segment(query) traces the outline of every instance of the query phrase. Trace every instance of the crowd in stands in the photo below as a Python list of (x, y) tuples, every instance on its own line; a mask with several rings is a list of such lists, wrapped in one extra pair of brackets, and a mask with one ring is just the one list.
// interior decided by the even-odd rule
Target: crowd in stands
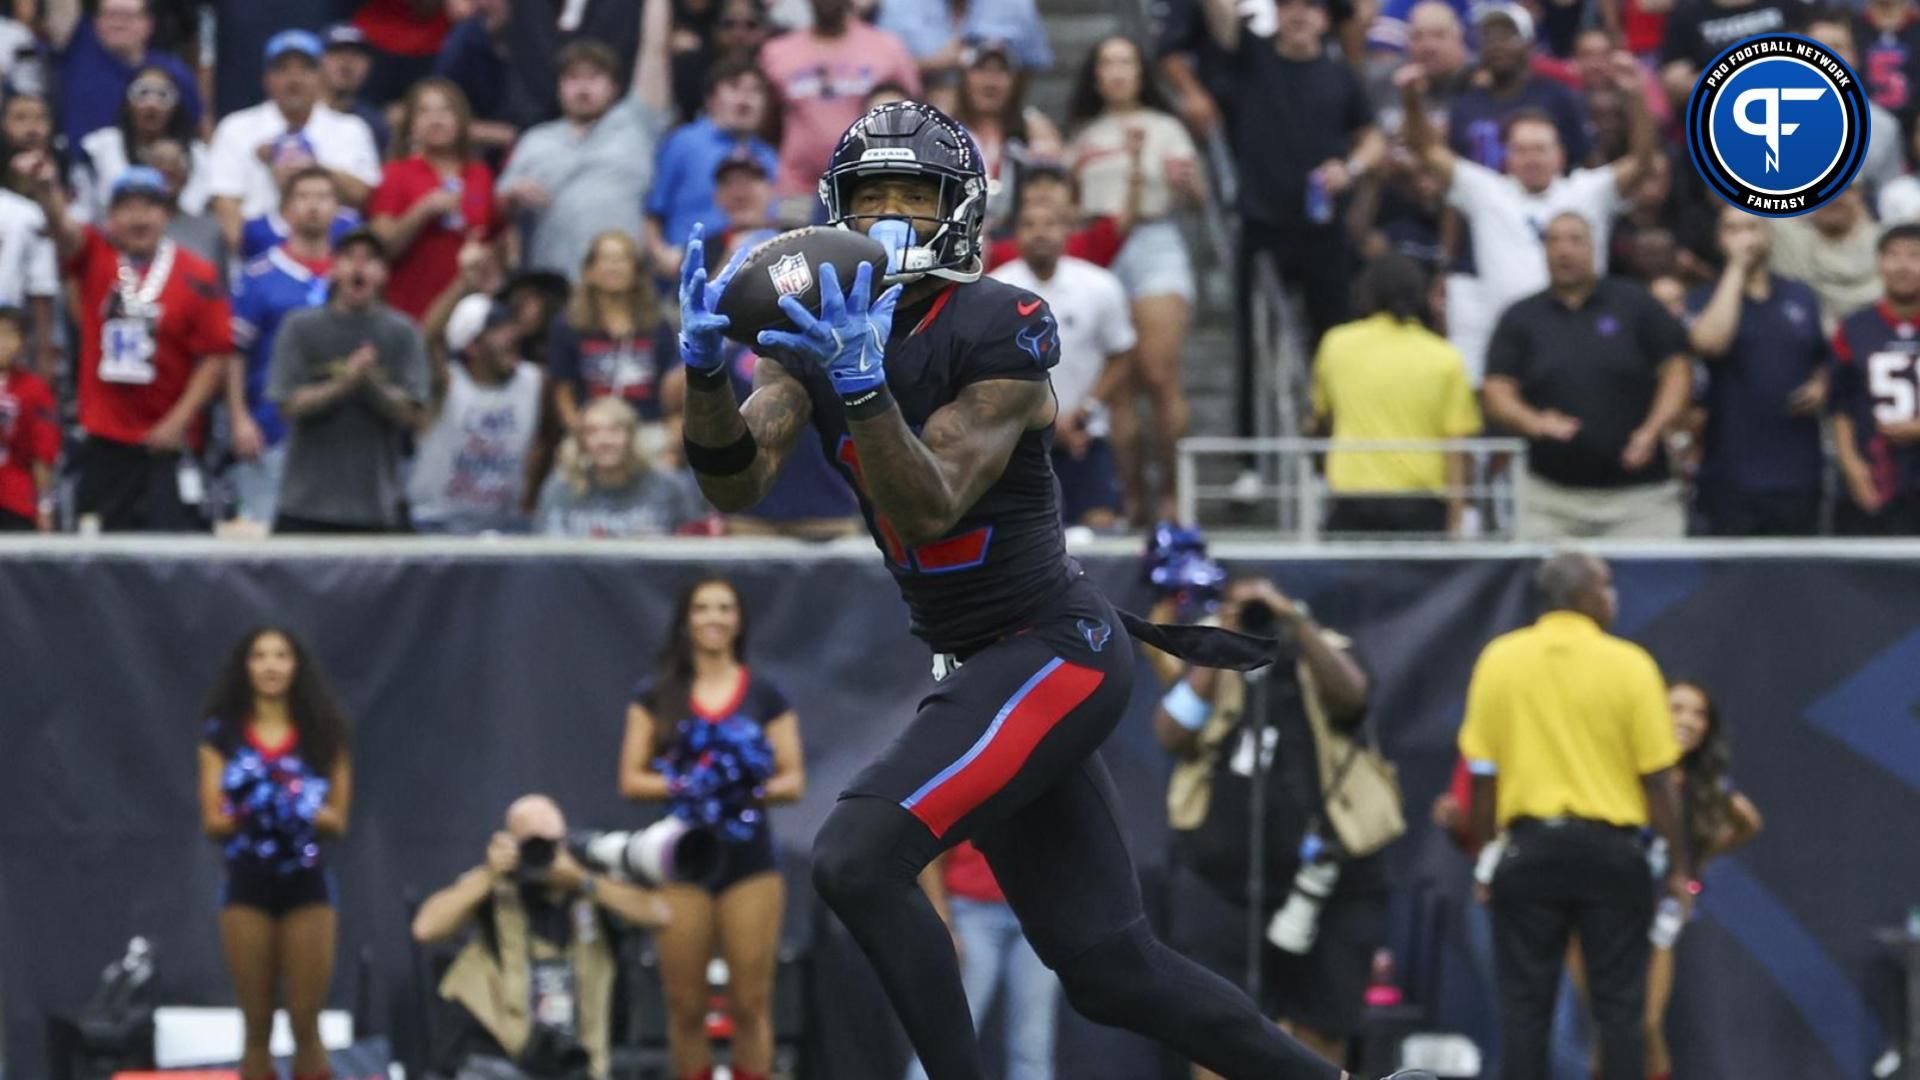
[[(1920, 252), (1908, 155), (1917, 110), (1906, 89), (1920, 58), (1913, 4), (1878, 0), (1861, 10), (1822, 8), (1795, 0), (1692, 0), (1528, 6), (1503, 0), (1370, 5), (1291, 0), (1249, 8), (1216, 0), (1177, 1), (1158, 41), (1160, 71), (1179, 92), (1178, 111), (1203, 135), (1218, 125), (1238, 165), (1240, 308), (1246, 319), (1255, 261), (1263, 256), (1302, 299), (1314, 356), (1313, 409), (1335, 439), (1454, 439), (1479, 432), (1522, 437), (1529, 446), (1517, 532), (1528, 539), (1912, 533), (1919, 478), (1912, 341), (1916, 300), (1906, 264)], [(1769, 221), (1734, 210), (1711, 196), (1688, 160), (1677, 119), (1702, 69), (1736, 40), (1782, 28), (1811, 34), (1857, 67), (1873, 91), (1875, 138), (1860, 176), (1845, 196), (1803, 218)], [(1462, 455), (1332, 454), (1330, 528), (1353, 532), (1459, 530), (1466, 506)], [(1252, 427), (1255, 355), (1242, 344), (1241, 427)], [(1427, 306), (1408, 299), (1420, 281), (1434, 282)]]
[[(48, 531), (444, 531), (626, 536), (733, 531), (824, 537), (858, 531), (857, 506), (818, 444), (807, 443), (755, 517), (723, 519), (702, 502), (679, 461), (680, 373), (669, 284), (696, 224), (726, 254), (821, 217), (816, 181), (838, 135), (871, 104), (913, 96), (947, 109), (973, 133), (994, 178), (987, 269), (1048, 299), (1064, 336), (1056, 456), (1069, 523), (1118, 529), (1171, 515), (1174, 448), (1184, 434), (1255, 434), (1261, 364), (1251, 325), (1264, 266), (1300, 298), (1317, 429), (1338, 441), (1516, 435), (1529, 445), (1526, 467), (1491, 481), (1525, 489), (1516, 529), (1529, 538), (1920, 532), (1920, 178), (1914, 175), (1920, 20), (1915, 0), (1831, 10), (1798, 0), (1617, 0), (1529, 6), (1508, 0), (1166, 0), (1146, 41), (1116, 34), (1080, 57), (1055, 57), (1034, 0), (288, 0), (269, 5), (137, 0), (16, 0), (0, 32), (0, 526)], [(1806, 217), (1771, 222), (1725, 208), (1696, 176), (1675, 126), (1698, 72), (1735, 39), (1781, 28), (1809, 32), (1855, 64), (1874, 97), (1870, 154), (1851, 191)], [(1470, 532), (1472, 454), (1351, 451), (1326, 462), (1333, 532)], [(1190, 212), (1228, 194), (1235, 358), (1189, 350), (1205, 264), (1188, 246)], [(1183, 389), (1183, 362), (1235, 367), (1238, 431), (1194, 431)], [(1029, 80), (1056, 67), (1072, 78), (1066, 110), (1051, 117), (1028, 102)]]

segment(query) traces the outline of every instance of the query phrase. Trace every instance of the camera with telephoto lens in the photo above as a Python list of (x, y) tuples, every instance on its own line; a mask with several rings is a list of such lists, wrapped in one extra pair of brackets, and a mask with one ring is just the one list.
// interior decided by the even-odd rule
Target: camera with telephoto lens
[(1279, 626), (1279, 616), (1272, 606), (1263, 601), (1255, 599), (1249, 599), (1242, 602), (1239, 609), (1239, 628), (1244, 633), (1259, 637), (1275, 637)]
[(1321, 911), (1337, 884), (1341, 869), (1340, 864), (1318, 835), (1310, 832), (1303, 840), (1300, 851), (1300, 865), (1293, 879), (1287, 899), (1267, 927), (1267, 938), (1277, 948), (1295, 955), (1307, 955), (1316, 942)]
[[(1239, 628), (1241, 632), (1258, 637), (1281, 637), (1282, 619), (1279, 611), (1265, 601), (1254, 598), (1249, 598), (1241, 602), (1239, 610)], [(1308, 605), (1300, 601), (1291, 601), (1295, 613), (1294, 618), (1305, 619), (1309, 613)]]
[(710, 830), (693, 826), (672, 816), (640, 830), (575, 833), (569, 837), (567, 847), (583, 864), (615, 880), (650, 886), (672, 883), (699, 883), (710, 879), (718, 872), (722, 853), (719, 835)]

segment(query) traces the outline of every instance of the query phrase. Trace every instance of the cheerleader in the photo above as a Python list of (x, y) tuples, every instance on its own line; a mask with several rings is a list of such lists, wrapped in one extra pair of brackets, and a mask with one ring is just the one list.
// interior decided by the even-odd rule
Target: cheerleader
[(317, 1022), (330, 985), (336, 938), (335, 886), (319, 844), (346, 832), (351, 785), (347, 721), (302, 644), (288, 631), (269, 628), (247, 633), (232, 653), (210, 695), (202, 748), (200, 796), (204, 832), (223, 845), (227, 874), (221, 898), (220, 933), (246, 1030), (239, 1074), (242, 1080), (261, 1080), (275, 1075), (269, 1047), (277, 993), (287, 1010), (295, 1045), (293, 1080), (325, 1080), (330, 1071)]
[(667, 927), (655, 934), (669, 1015), (669, 1051), (676, 1080), (710, 1080), (712, 1061), (705, 1025), (708, 1003), (707, 967), (717, 948), (729, 968), (729, 997), (735, 1029), (730, 1066), (735, 1080), (765, 1080), (772, 1070), (773, 1040), (770, 1003), (785, 896), (764, 808), (800, 799), (805, 785), (798, 719), (780, 690), (746, 666), (747, 618), (737, 589), (723, 578), (698, 581), (680, 597), (656, 677), (637, 688), (629, 708), (620, 775), (621, 794), (637, 802), (664, 802), (675, 815), (718, 832), (724, 853), (718, 875), (699, 885), (669, 885), (661, 891), (671, 914)]

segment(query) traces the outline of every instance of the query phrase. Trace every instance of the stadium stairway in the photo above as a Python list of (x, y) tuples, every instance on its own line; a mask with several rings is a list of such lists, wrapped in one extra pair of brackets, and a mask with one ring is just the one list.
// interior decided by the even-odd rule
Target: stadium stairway
[[(1193, 256), (1200, 294), (1183, 358), (1183, 379), (1191, 410), (1189, 430), (1196, 434), (1224, 435), (1234, 433), (1236, 421), (1229, 252), (1214, 250), (1198, 214), (1188, 212), (1182, 224)], [(1103, 38), (1118, 31), (1144, 42), (1148, 21), (1143, 5), (1132, 0), (1039, 0), (1055, 57), (1054, 69), (1031, 81), (1028, 101), (1062, 123), (1074, 79), (1089, 50)]]

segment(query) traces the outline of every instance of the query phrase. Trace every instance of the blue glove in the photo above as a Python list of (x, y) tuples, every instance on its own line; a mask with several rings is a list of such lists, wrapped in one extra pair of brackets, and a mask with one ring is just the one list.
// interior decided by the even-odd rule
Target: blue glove
[(810, 357), (823, 365), (830, 380), (842, 398), (858, 395), (885, 386), (884, 355), (902, 285), (895, 285), (869, 304), (873, 264), (861, 263), (851, 290), (843, 295), (834, 266), (823, 263), (819, 271), (821, 301), (819, 318), (808, 312), (795, 296), (783, 296), (778, 305), (800, 332), (764, 330), (757, 339), (762, 346), (782, 348)]
[(712, 375), (725, 364), (725, 344), (723, 333), (731, 320), (715, 312), (724, 291), (747, 254), (747, 248), (743, 245), (715, 279), (709, 284), (704, 255), (703, 226), (696, 224), (688, 241), (682, 263), (679, 295), (681, 311), (680, 351), (682, 360), (692, 372)]

